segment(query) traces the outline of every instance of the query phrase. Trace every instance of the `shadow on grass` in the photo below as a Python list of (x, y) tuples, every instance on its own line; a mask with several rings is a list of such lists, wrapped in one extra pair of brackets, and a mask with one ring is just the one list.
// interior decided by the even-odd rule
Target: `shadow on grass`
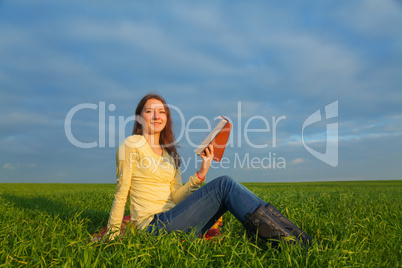
[(77, 207), (69, 206), (62, 202), (54, 200), (50, 198), (42, 197), (27, 197), (19, 196), (11, 194), (3, 193), (0, 197), (10, 203), (16, 208), (25, 213), (27, 218), (34, 218), (38, 216), (38, 214), (46, 214), (53, 218), (57, 217), (64, 221), (68, 222), (79, 214), (78, 218), (85, 219), (90, 220), (87, 226), (88, 232), (93, 232), (101, 226), (105, 226), (109, 215), (105, 212), (91, 209), (81, 209)]

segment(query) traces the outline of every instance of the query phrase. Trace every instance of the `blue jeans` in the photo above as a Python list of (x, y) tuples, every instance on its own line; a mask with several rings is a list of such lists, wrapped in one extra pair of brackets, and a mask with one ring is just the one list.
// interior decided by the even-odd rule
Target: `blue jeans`
[(208, 183), (196, 191), (172, 209), (155, 215), (147, 230), (152, 233), (157, 234), (164, 232), (181, 231), (188, 232), (195, 229), (196, 234), (200, 235), (204, 233), (228, 210), (242, 223), (247, 220), (247, 214), (254, 212), (261, 204), (265, 206), (268, 204), (259, 198), (244, 186), (227, 176), (221, 176)]

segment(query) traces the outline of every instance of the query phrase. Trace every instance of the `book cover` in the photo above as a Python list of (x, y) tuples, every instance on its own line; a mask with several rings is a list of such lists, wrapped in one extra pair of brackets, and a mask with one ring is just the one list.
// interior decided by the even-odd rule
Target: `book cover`
[(214, 149), (214, 160), (220, 162), (224, 153), (229, 136), (231, 131), (232, 125), (227, 119), (222, 116), (221, 115), (220, 119), (212, 129), (202, 141), (199, 146), (195, 149), (196, 154), (201, 155), (207, 146), (212, 142)]

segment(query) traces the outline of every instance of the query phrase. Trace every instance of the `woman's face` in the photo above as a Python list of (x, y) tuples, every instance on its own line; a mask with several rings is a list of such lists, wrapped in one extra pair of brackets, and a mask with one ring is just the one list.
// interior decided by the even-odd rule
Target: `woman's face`
[(148, 99), (143, 108), (141, 113), (141, 117), (137, 119), (142, 126), (143, 132), (145, 134), (156, 134), (161, 132), (165, 128), (167, 121), (167, 117), (165, 108), (162, 102), (158, 100), (154, 99)]

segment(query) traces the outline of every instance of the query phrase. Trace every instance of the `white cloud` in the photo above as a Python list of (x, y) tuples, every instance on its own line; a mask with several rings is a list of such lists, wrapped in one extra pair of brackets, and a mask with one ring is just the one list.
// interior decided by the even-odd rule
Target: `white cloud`
[(30, 112), (20, 113), (22, 112), (12, 112), (4, 114), (3, 114), (1, 118), (0, 119), (0, 124), (3, 128), (4, 126), (17, 125), (31, 125), (46, 126), (50, 126), (54, 125), (54, 123), (49, 116), (41, 114)]
[(376, 37), (393, 36), (398, 32), (400, 32), (400, 26), (402, 23), (401, 8), (401, 4), (399, 1), (391, 0), (366, 0), (355, 2), (347, 0), (348, 4), (339, 6), (334, 13), (336, 19), (347, 24), (349, 27), (367, 35)]
[(18, 168), (19, 166), (19, 164), (15, 165), (10, 163), (7, 163), (3, 165), (4, 170), (5, 169), (14, 170)]

